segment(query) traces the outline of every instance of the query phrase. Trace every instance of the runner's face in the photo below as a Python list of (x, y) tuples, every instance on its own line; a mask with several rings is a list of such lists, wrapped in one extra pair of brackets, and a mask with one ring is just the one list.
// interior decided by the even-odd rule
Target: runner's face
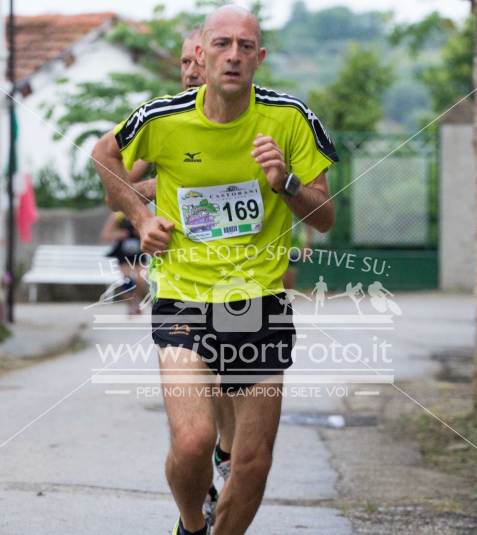
[(195, 48), (200, 41), (191, 39), (186, 39), (183, 44), (181, 56), (181, 80), (183, 88), (186, 89), (202, 85), (204, 82), (204, 75), (203, 68), (198, 64), (195, 52)]
[(217, 17), (205, 33), (203, 46), (198, 47), (199, 58), (205, 69), (205, 75), (208, 85), (213, 87), (221, 93), (232, 95), (242, 93), (250, 88), (255, 72), (264, 59), (266, 54), (265, 49), (259, 47), (256, 23), (249, 17), (238, 17), (229, 13), (221, 17)]

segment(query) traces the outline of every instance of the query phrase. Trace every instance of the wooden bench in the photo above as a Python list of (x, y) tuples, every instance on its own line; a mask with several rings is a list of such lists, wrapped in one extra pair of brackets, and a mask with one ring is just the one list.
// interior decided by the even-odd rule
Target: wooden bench
[(29, 286), (28, 291), (29, 301), (37, 301), (38, 284), (64, 284), (87, 285), (102, 285), (109, 286), (121, 280), (122, 276), (117, 259), (105, 257), (107, 253), (111, 250), (111, 246), (67, 245), (40, 245), (35, 252), (30, 270), (24, 274), (22, 281)]

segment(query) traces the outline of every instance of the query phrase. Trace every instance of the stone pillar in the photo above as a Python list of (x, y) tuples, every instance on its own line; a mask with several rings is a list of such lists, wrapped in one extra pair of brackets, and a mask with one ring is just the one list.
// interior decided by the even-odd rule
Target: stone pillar
[(440, 232), (439, 247), (440, 275), (440, 288), (447, 291), (459, 291), (472, 292), (474, 285), (475, 259), (474, 250), (474, 219), (476, 215), (476, 190), (475, 180), (476, 172), (474, 159), (472, 102), (465, 101), (447, 115), (441, 126), (440, 138), (441, 148), (440, 216), (439, 221)]

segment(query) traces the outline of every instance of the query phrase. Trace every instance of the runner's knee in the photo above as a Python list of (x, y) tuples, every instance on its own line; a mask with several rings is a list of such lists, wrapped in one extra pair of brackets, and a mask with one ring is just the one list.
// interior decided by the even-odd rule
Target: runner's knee
[(272, 451), (264, 445), (255, 449), (248, 447), (238, 452), (234, 452), (235, 456), (233, 459), (232, 470), (235, 477), (240, 479), (262, 481), (267, 478), (270, 469), (272, 464)]
[(192, 429), (188, 428), (174, 433), (172, 437), (172, 452), (177, 459), (182, 462), (199, 462), (211, 457), (215, 445), (216, 437), (216, 432), (214, 428), (209, 426), (205, 426), (202, 428), (196, 428)]

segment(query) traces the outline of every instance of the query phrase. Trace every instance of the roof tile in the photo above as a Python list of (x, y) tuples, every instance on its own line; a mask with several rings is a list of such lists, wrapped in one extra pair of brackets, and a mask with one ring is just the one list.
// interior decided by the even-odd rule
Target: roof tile
[(21, 81), (32, 74), (47, 62), (59, 57), (74, 43), (93, 30), (107, 23), (117, 21), (117, 14), (110, 12), (72, 15), (61, 15), (19, 16), (15, 17), (16, 34), (15, 39), (17, 52), (16, 63), (16, 80)]

